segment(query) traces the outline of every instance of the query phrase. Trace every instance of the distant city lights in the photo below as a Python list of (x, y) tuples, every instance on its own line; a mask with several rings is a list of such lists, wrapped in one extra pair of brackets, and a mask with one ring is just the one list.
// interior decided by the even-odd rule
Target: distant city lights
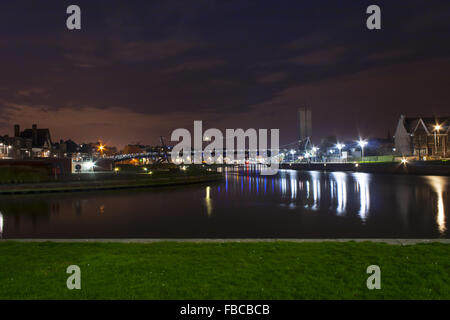
[(98, 146), (98, 151), (103, 152), (106, 148), (106, 146), (101, 144)]
[(346, 145), (339, 143), (338, 143), (337, 145), (336, 143), (336, 147), (340, 152), (345, 146)]
[(360, 140), (359, 139), (358, 144), (361, 148), (361, 160), (364, 161), (364, 148), (368, 143), (367, 141), (362, 139), (361, 137)]
[(93, 161), (86, 161), (88, 162), (84, 163), (85, 168), (88, 170), (92, 169), (92, 167), (93, 169), (95, 165)]
[(362, 148), (364, 148), (368, 143), (367, 141), (360, 138), (359, 142), (358, 140), (358, 145)]

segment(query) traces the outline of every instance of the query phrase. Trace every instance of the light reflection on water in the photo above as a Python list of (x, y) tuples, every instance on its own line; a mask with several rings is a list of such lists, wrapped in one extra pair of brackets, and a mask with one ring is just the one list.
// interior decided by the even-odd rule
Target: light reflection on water
[(330, 191), (331, 199), (337, 199), (337, 204), (336, 211), (338, 215), (345, 213), (346, 209), (347, 199), (347, 174), (340, 172), (333, 172), (334, 181), (330, 181)]
[(311, 207), (311, 209), (315, 210), (319, 207), (319, 203), (321, 195), (319, 175), (319, 172), (313, 171), (310, 172), (312, 179), (313, 199), (313, 203)]
[[(227, 177), (227, 184), (244, 175), (249, 183), (263, 184), (267, 186), (268, 180), (274, 187), (274, 181), (277, 181), (278, 189), (272, 187), (271, 196), (279, 194), (281, 205), (291, 209), (302, 208), (312, 211), (327, 208), (335, 212), (337, 216), (344, 216), (349, 213), (355, 212), (355, 205), (359, 206), (356, 211), (363, 225), (370, 216), (372, 199), (374, 195), (371, 191), (371, 180), (372, 174), (357, 172), (353, 173), (341, 172), (324, 173), (317, 171), (300, 172), (293, 170), (281, 170), (278, 177), (256, 175), (257, 169), (253, 173), (246, 168), (245, 172), (237, 173), (229, 170)], [(443, 236), (447, 230), (446, 223), (446, 217), (444, 201), (444, 196), (448, 182), (448, 177), (432, 176), (420, 177), (416, 179), (423, 179), (423, 187), (432, 189), (436, 199), (436, 205), (429, 209), (434, 210), (436, 215), (436, 223), (439, 231)], [(410, 190), (411, 186), (400, 185), (393, 192), (398, 192), (399, 211), (406, 216), (411, 209), (412, 200), (409, 194), (405, 194), (405, 190)], [(267, 196), (267, 188), (261, 195), (258, 188), (253, 195)], [(329, 194), (328, 198), (323, 198), (321, 194)], [(349, 200), (353, 206), (349, 209), (348, 204)], [(241, 188), (241, 194), (246, 195)], [(420, 192), (416, 187), (415, 193)], [(399, 177), (393, 175), (394, 179)], [(249, 187), (249, 192), (253, 190)]]
[(369, 174), (365, 173), (361, 173), (357, 172), (359, 173), (354, 173), (357, 183), (357, 192), (359, 193), (360, 203), (360, 207), (359, 214), (361, 218), (362, 221), (365, 221), (369, 212), (370, 207), (370, 203), (369, 180)]
[(206, 191), (205, 199), (205, 203), (207, 211), (207, 215), (210, 216), (211, 216), (213, 208), (212, 199), (211, 201), (210, 191), (211, 187), (209, 186), (207, 186), (205, 191)]
[(3, 224), (4, 226), (3, 215), (1, 211), (0, 213), (0, 239), (2, 239), (3, 235), (2, 237), (3, 233)]
[(231, 238), (295, 238), (353, 237), (360, 238), (421, 238), (448, 237), (448, 190), (450, 183), (450, 177), (428, 176), (375, 175), (364, 173), (281, 170), (277, 176), (261, 176), (255, 168), (248, 167), (243, 170), (224, 169), (224, 182), (159, 189), (120, 191), (116, 192), (0, 197), (0, 237), (7, 238), (48, 237), (73, 238), (154, 238)]
[(437, 212), (436, 217), (436, 221), (438, 225), (440, 233), (444, 233), (446, 230), (445, 220), (444, 199), (444, 192), (446, 184), (445, 185), (446, 180), (442, 177), (434, 176), (427, 177), (427, 178), (434, 191), (436, 195), (436, 210)]
[[(350, 174), (342, 172), (331, 172), (324, 181), (323, 173), (316, 171), (308, 171), (305, 176), (299, 177), (297, 171), (283, 170), (278, 177), (252, 175), (246, 175), (243, 179), (241, 174), (235, 173), (229, 173), (226, 177), (226, 184), (233, 183), (246, 179), (249, 187), (248, 193), (245, 193), (242, 187), (240, 194), (245, 195), (251, 193), (255, 195), (266, 196), (268, 192), (266, 187), (260, 193), (258, 186), (255, 190), (251, 188), (252, 183), (258, 185), (262, 183), (265, 187), (269, 180), (272, 185), (271, 194), (274, 195), (279, 194), (283, 204), (288, 198), (292, 208), (300, 206), (308, 209), (314, 211), (327, 206), (323, 205), (325, 201), (321, 201), (322, 197), (322, 193), (329, 193), (329, 198), (325, 199), (331, 203), (330, 208), (334, 210), (337, 214), (345, 214), (347, 209), (348, 186), (347, 179), (353, 179), (353, 184), (359, 200), (359, 215), (364, 222), (370, 210), (370, 175), (365, 173), (356, 173)], [(274, 187), (274, 181), (278, 180), (278, 189)]]

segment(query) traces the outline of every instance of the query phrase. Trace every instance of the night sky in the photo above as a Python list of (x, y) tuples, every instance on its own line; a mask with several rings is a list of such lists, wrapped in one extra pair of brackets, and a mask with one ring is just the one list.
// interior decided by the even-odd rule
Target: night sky
[[(204, 128), (280, 128), (281, 145), (297, 140), (297, 108), (307, 104), (313, 111), (313, 141), (318, 142), (324, 137), (336, 134), (339, 139), (362, 137), (386, 137), (389, 128), (392, 134), (401, 113), (410, 116), (449, 116), (450, 109), (450, 1), (334, 1), (288, 1), (202, 0), (188, 1), (89, 0), (29, 1), (16, 0), (0, 2), (0, 135), (13, 134), (13, 125), (49, 127), (54, 141), (70, 138), (80, 143), (102, 140), (120, 147), (128, 143), (157, 144), (160, 135), (168, 137), (175, 128), (192, 128), (194, 120), (204, 120)], [(82, 31), (69, 31), (66, 27), (66, 7), (71, 4), (80, 5), (82, 12)], [(377, 3), (382, 9), (382, 30), (371, 31), (366, 28), (366, 7)]]

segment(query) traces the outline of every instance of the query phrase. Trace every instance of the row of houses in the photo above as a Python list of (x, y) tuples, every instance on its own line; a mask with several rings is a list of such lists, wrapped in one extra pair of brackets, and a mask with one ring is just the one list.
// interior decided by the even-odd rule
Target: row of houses
[(418, 117), (408, 118), (401, 114), (396, 130), (394, 138), (395, 146), (397, 153), (403, 156), (413, 156), (418, 159), (422, 160), (433, 159), (449, 158), (450, 156), (449, 129), (450, 131), (450, 117)]
[(14, 125), (14, 135), (11, 137), (7, 135), (0, 137), (0, 158), (18, 159), (41, 158), (50, 156), (53, 147), (49, 129), (38, 129), (36, 124), (34, 124), (31, 129), (26, 129), (22, 132), (19, 125)]
[[(408, 117), (401, 115), (397, 125), (395, 133), (393, 137), (388, 133), (387, 138), (370, 139), (366, 141), (364, 152), (365, 157), (377, 157), (390, 155), (407, 157), (419, 160), (429, 160), (450, 158), (450, 143), (449, 139), (450, 125), (450, 116), (444, 117)], [(320, 150), (319, 154), (327, 159), (357, 159), (361, 158), (361, 148), (356, 141), (339, 141), (342, 147), (341, 151), (337, 148), (338, 142), (335, 136), (323, 139), (318, 146)], [(304, 147), (305, 151), (308, 148)]]
[[(19, 125), (14, 125), (14, 132), (13, 136), (0, 136), (0, 159), (11, 159), (22, 160), (42, 158), (71, 158), (79, 154), (93, 156), (97, 151), (98, 143), (94, 143), (78, 144), (71, 140), (61, 140), (58, 142), (53, 142), (48, 128), (38, 128), (36, 124), (32, 124), (32, 128), (28, 128), (22, 131)], [(112, 152), (116, 151), (115, 148), (109, 148), (108, 151)]]

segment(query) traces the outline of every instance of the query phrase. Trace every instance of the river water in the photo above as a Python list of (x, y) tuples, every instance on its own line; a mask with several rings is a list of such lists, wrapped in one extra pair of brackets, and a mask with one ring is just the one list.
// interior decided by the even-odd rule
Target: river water
[(224, 169), (225, 177), (223, 182), (186, 186), (104, 192), (75, 193), (0, 197), (0, 237), (5, 238), (449, 238), (449, 200), (450, 178), (438, 176), (414, 176), (379, 174), (282, 170), (277, 176), (261, 176), (258, 171), (246, 168), (239, 170)]

